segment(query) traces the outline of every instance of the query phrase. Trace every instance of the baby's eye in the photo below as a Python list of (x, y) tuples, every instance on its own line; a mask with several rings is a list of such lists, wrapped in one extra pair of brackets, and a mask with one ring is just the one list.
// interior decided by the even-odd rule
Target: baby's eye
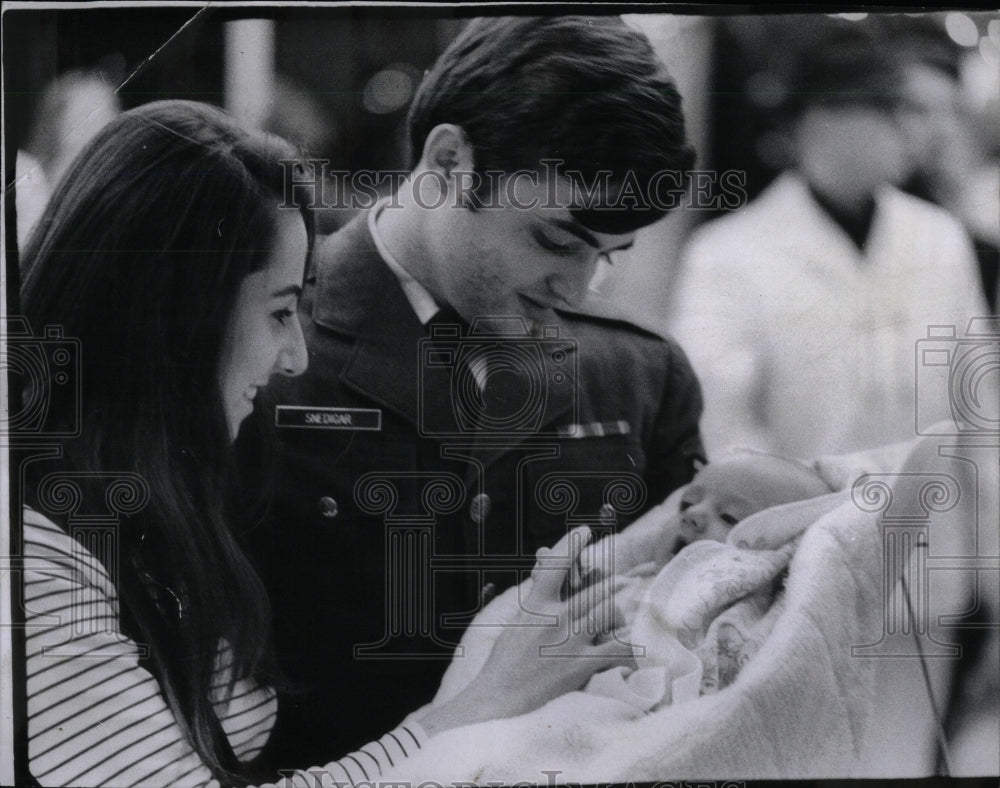
[(739, 522), (739, 518), (736, 517), (727, 513), (720, 514), (720, 519), (728, 525), (735, 526)]
[(680, 501), (679, 510), (684, 511), (692, 506), (691, 502), (684, 500)]

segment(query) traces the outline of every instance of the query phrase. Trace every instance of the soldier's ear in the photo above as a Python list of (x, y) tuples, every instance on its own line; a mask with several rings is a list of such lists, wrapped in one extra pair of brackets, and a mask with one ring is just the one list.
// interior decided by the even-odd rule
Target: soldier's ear
[(423, 168), (434, 170), (449, 179), (457, 172), (472, 173), (474, 166), (474, 158), (471, 143), (461, 127), (453, 124), (440, 124), (432, 129), (425, 140), (421, 163)]

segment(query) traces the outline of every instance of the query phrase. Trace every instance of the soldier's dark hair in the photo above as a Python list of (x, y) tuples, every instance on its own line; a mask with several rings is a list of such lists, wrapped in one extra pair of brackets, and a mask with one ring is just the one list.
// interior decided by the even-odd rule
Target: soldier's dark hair
[[(269, 647), (270, 611), (266, 590), (229, 528), (225, 501), (232, 449), (218, 382), (220, 357), (227, 325), (245, 276), (265, 268), (276, 233), (279, 206), (283, 201), (284, 172), (278, 160), (295, 158), (295, 147), (276, 137), (246, 130), (218, 108), (193, 102), (163, 100), (124, 113), (95, 136), (60, 181), (24, 252), (23, 311), (36, 331), (55, 325), (80, 342), (80, 436), (64, 440), (58, 466), (79, 476), (86, 505), (101, 505), (104, 491), (84, 481), (124, 470), (138, 474), (149, 488), (149, 503), (138, 513), (122, 520), (118, 533), (118, 584), (123, 628), (136, 642), (148, 644), (151, 657), (142, 664), (155, 675), (190, 744), (224, 785), (245, 782), (212, 707), (220, 643), (232, 647), (233, 680), (245, 677), (265, 678), (272, 660)], [(48, 419), (53, 428), (71, 424), (77, 405), (68, 394), (50, 399)], [(312, 226), (308, 212), (303, 212), (311, 246)], [(29, 480), (25, 500), (35, 505)]]
[[(484, 18), (471, 21), (428, 71), (412, 103), (408, 118), (409, 166), (419, 163), (427, 136), (435, 126), (445, 123), (460, 125), (472, 145), (476, 172), (537, 170), (542, 159), (557, 159), (565, 170), (579, 172), (589, 184), (599, 172), (610, 171), (612, 183), (620, 184), (628, 176), (645, 185), (660, 171), (676, 172), (684, 186), (696, 155), (686, 139), (681, 98), (668, 71), (643, 34), (627, 26), (619, 17), (552, 16)], [(655, 211), (647, 217), (633, 219), (640, 226), (658, 217)]]

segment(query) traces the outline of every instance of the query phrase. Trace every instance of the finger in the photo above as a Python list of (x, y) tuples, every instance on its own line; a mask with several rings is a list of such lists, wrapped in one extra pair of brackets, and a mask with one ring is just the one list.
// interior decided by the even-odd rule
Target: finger
[(588, 526), (580, 526), (567, 532), (550, 550), (550, 554), (574, 562), (578, 561), (581, 553), (588, 545), (593, 535)]
[(609, 640), (614, 640), (626, 647), (631, 648), (632, 645), (630, 640), (631, 634), (631, 627), (623, 616), (619, 617), (622, 614), (616, 608), (616, 623), (614, 629), (602, 635), (593, 641), (596, 644), (602, 643)]
[(581, 526), (569, 534), (570, 539), (569, 546), (570, 566), (568, 578), (561, 591), (560, 599), (564, 600), (577, 591), (584, 585), (584, 579), (582, 569), (583, 556), (593, 536), (593, 532), (587, 526)]
[(560, 600), (563, 601), (583, 587), (585, 584), (583, 572), (581, 568), (583, 557), (588, 548), (587, 544), (592, 536), (591, 530), (581, 528), (570, 534), (570, 542), (569, 547), (570, 563), (568, 575), (560, 590)]
[(567, 578), (561, 589), (560, 599), (564, 599), (576, 592), (581, 586), (581, 574), (578, 560), (571, 560)]
[(579, 644), (579, 656), (586, 659), (581, 660), (581, 666), (585, 666), (588, 676), (606, 669), (620, 665), (634, 667), (634, 657), (630, 649), (616, 639), (612, 638), (596, 643)]
[(581, 567), (582, 581), (585, 584), (596, 582), (603, 578), (614, 574), (613, 567), (614, 535), (609, 535), (592, 544), (588, 545), (581, 553), (579, 562)]
[(622, 577), (615, 576), (603, 579), (599, 582), (587, 586), (581, 589), (568, 600), (571, 619), (576, 619), (600, 608), (613, 605), (616, 595), (629, 585), (629, 579)]
[(570, 620), (593, 636), (605, 634), (613, 630), (621, 618), (616, 601), (619, 591), (625, 587), (626, 582), (619, 578), (610, 578), (600, 583), (589, 586), (577, 593), (568, 603)]
[(584, 526), (568, 532), (552, 549), (542, 548), (536, 552), (536, 564), (532, 571), (534, 582), (530, 597), (536, 600), (556, 600), (561, 598), (562, 589), (572, 565), (590, 537), (590, 529)]

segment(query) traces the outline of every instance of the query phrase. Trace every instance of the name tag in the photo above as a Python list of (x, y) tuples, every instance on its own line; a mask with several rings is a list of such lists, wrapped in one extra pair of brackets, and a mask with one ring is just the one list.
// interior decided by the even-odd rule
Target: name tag
[(356, 430), (381, 431), (381, 409), (330, 407), (288, 406), (280, 405), (275, 408), (275, 427), (313, 429)]

